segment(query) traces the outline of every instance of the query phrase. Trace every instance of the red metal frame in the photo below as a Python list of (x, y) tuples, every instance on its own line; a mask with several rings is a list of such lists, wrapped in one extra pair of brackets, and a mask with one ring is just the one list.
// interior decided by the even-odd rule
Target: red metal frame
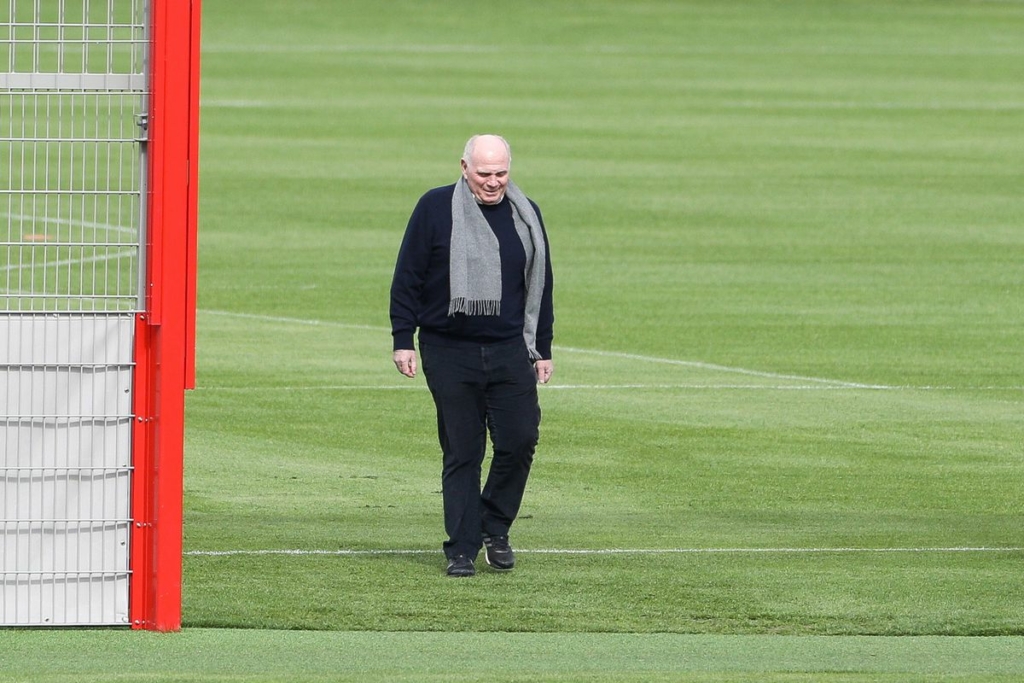
[(133, 467), (130, 614), (132, 628), (165, 631), (181, 629), (181, 600), (183, 503), (184, 392), (195, 385), (194, 354), (198, 167), (199, 61), (200, 0), (151, 0), (149, 152), (147, 274), (145, 311), (137, 315), (133, 447)]

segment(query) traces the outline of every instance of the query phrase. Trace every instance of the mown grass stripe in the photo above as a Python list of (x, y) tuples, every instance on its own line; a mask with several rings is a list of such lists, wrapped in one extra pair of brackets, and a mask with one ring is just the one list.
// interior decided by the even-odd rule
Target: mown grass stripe
[[(649, 548), (636, 549), (618, 548), (596, 549), (558, 549), (550, 548), (528, 549), (516, 549), (516, 553), (527, 554), (573, 555), (660, 555), (683, 554), (782, 554), (797, 553), (818, 554), (847, 553), (970, 553), (993, 552), (1024, 552), (1024, 547), (1009, 546), (1005, 547), (905, 547), (883, 548), (828, 547), (812, 548), (667, 548), (663, 549)], [(247, 550), (237, 549), (233, 550), (194, 550), (185, 552), (185, 556), (267, 556), (276, 555), (315, 556), (320, 555), (341, 556), (433, 555), (441, 552), (436, 549), (340, 549), (336, 550), (316, 549), (263, 549)]]

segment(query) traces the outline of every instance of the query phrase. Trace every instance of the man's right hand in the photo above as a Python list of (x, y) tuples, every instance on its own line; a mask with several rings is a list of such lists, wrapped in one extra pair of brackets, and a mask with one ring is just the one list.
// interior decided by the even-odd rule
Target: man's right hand
[(415, 378), (417, 370), (417, 363), (416, 352), (413, 350), (408, 350), (400, 349), (393, 352), (393, 360), (398, 371), (402, 374), (410, 378)]

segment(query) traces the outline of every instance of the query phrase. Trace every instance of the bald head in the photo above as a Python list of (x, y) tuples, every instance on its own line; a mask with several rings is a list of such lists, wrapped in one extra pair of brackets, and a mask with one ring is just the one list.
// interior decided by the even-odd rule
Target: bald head
[(481, 204), (499, 204), (504, 197), (509, 178), (511, 155), (509, 144), (502, 137), (495, 135), (475, 135), (467, 142), (461, 162), (463, 176), (467, 182), (471, 191)]
[(499, 156), (504, 154), (509, 165), (511, 161), (511, 151), (510, 146), (504, 138), (498, 135), (490, 134), (473, 135), (467, 142), (462, 157), (462, 161), (469, 163), (476, 154), (489, 157), (496, 155)]

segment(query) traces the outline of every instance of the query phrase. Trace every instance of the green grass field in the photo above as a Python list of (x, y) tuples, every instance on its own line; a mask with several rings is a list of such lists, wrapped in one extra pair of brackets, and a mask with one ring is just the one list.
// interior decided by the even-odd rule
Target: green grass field
[[(188, 395), (183, 633), (162, 635), (116, 631), (7, 631), (0, 634), (0, 681), (176, 681), (1008, 681), (1024, 679), (1024, 545), (1022, 411), (1024, 403), (1024, 184), (1024, 3), (1015, 1), (733, 0), (465, 3), (314, 0), (204, 0), (197, 390)], [(423, 190), (455, 181), (464, 139), (476, 132), (502, 133), (513, 143), (515, 180), (543, 208), (556, 268), (556, 376), (541, 392), (544, 420), (534, 474), (512, 539), (520, 554), (516, 571), (452, 581), (443, 575), (440, 460), (425, 382), (402, 378), (391, 365), (387, 307), (391, 270), (408, 215)]]

